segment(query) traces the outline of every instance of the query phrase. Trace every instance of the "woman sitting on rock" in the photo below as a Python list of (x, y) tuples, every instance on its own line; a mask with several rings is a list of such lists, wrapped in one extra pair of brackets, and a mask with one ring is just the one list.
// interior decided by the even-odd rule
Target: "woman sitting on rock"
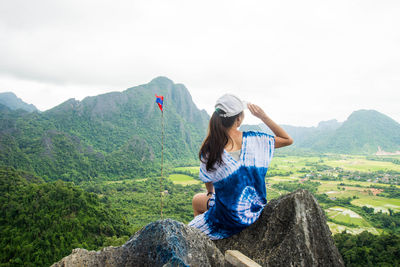
[[(210, 120), (208, 134), (201, 147), (199, 157), (201, 162), (199, 178), (205, 183), (208, 193), (199, 193), (194, 196), (192, 204), (195, 218), (188, 224), (197, 228), (209, 236), (211, 240), (226, 238), (243, 230), (257, 220), (267, 202), (266, 195), (265, 176), (275, 148), (283, 147), (292, 144), (293, 140), (284, 130), (269, 118), (259, 106), (252, 104), (246, 104), (234, 95), (226, 94), (219, 98), (215, 106), (216, 109)], [(244, 110), (247, 106), (253, 115), (260, 119), (271, 129), (275, 136), (260, 132), (242, 132), (238, 130), (244, 118)]]

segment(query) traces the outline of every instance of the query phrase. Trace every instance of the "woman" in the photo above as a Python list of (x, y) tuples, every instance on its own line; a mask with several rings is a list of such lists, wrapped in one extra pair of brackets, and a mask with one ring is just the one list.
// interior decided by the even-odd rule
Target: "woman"
[[(265, 176), (270, 162), (272, 158), (274, 149), (292, 144), (293, 140), (283, 129), (270, 119), (258, 105), (243, 103), (240, 99), (233, 95), (226, 94), (218, 99), (215, 106), (216, 110), (210, 119), (208, 135), (204, 141), (199, 153), (201, 163), (199, 177), (205, 184), (208, 193), (201, 193), (194, 195), (192, 203), (195, 217), (188, 225), (198, 228), (209, 236), (211, 240), (226, 238), (241, 231), (257, 220), (267, 202), (266, 197)], [(260, 119), (271, 129), (275, 136), (259, 132), (240, 132), (238, 129), (244, 118), (243, 110), (247, 107), (254, 116)]]

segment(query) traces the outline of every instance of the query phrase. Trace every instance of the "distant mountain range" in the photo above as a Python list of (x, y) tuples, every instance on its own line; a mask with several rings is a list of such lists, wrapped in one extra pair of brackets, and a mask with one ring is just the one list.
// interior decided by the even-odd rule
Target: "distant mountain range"
[(0, 105), (3, 105), (7, 107), (12, 110), (14, 110), (21, 109), (29, 112), (38, 111), (38, 109), (32, 104), (28, 104), (26, 103), (15, 95), (14, 93), (10, 92), (6, 92), (4, 93), (0, 93)]
[(0, 109), (0, 164), (32, 172), (48, 180), (60, 179), (70, 181), (77, 181), (90, 179), (120, 177), (138, 177), (158, 174), (161, 155), (161, 112), (155, 102), (155, 94), (164, 95), (165, 139), (164, 155), (166, 163), (176, 165), (193, 164), (197, 162), (197, 152), (206, 132), (209, 117), (205, 110), (199, 110), (193, 102), (190, 93), (183, 84), (175, 84), (166, 77), (159, 77), (146, 84), (130, 88), (122, 92), (114, 92), (86, 98), (81, 101), (71, 99), (47, 111), (40, 113), (30, 113), (19, 110), (12, 111), (3, 105)]
[[(38, 109), (22, 108), (30, 106), (12, 94), (1, 94), (4, 100), (0, 106), (0, 165), (10, 166), (16, 169), (32, 172), (46, 180), (80, 181), (94, 179), (109, 179), (135, 177), (145, 177), (159, 174), (161, 151), (161, 113), (155, 102), (155, 94), (163, 95), (165, 99), (164, 105), (165, 127), (165, 161), (167, 166), (198, 164), (197, 154), (202, 141), (206, 134), (209, 117), (206, 111), (197, 109), (187, 88), (181, 84), (176, 84), (166, 77), (159, 77), (146, 84), (130, 88), (122, 92), (114, 92), (86, 98), (81, 101), (71, 99), (45, 112), (30, 112)], [(385, 115), (373, 110), (360, 110), (352, 113), (344, 123), (333, 120), (320, 122), (317, 127), (297, 127), (283, 124), (283, 128), (294, 138), (294, 144), (282, 151), (300, 153), (306, 152), (321, 153), (372, 154), (378, 152), (378, 147), (387, 152), (394, 152), (400, 149), (400, 124)], [(271, 132), (264, 124), (258, 125), (243, 125), (241, 130), (256, 130)]]
[[(299, 149), (322, 153), (364, 154), (374, 154), (378, 151), (378, 147), (387, 152), (394, 152), (400, 149), (400, 124), (394, 120), (387, 116), (374, 110), (359, 110), (353, 112), (343, 123), (333, 120), (320, 122), (317, 127), (298, 127), (286, 125), (281, 125), (295, 141), (290, 150)], [(260, 124), (255, 126), (249, 125), (242, 126), (242, 130), (257, 130), (272, 133), (265, 124)]]

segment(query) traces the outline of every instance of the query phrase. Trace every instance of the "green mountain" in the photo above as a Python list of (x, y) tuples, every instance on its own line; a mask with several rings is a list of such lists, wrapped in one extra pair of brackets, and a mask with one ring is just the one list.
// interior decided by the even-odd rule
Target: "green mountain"
[(320, 136), (321, 140), (316, 142), (312, 147), (316, 150), (340, 153), (364, 153), (371, 154), (377, 152), (379, 146), (384, 150), (388, 152), (393, 152), (400, 149), (400, 124), (387, 116), (374, 110), (359, 110), (352, 113), (344, 123), (337, 129), (329, 133), (325, 136)]
[[(352, 113), (347, 120), (342, 123), (334, 120), (320, 122), (317, 127), (298, 127), (286, 125), (281, 126), (294, 138), (294, 144), (285, 150), (292, 152), (297, 150), (324, 153), (363, 154), (375, 154), (378, 150), (378, 145), (383, 150), (389, 152), (394, 152), (400, 149), (400, 124), (387, 116), (374, 110), (359, 110)], [(246, 125), (241, 128), (245, 130), (260, 130), (268, 133), (272, 133), (264, 124), (253, 126)]]
[(107, 179), (158, 175), (161, 155), (161, 112), (155, 102), (155, 94), (164, 96), (165, 143), (164, 158), (167, 165), (176, 164), (182, 165), (197, 162), (197, 152), (205, 135), (209, 116), (204, 110), (200, 111), (193, 102), (189, 92), (183, 84), (176, 84), (164, 77), (159, 77), (146, 84), (130, 88), (122, 92), (114, 92), (86, 98), (81, 101), (71, 99), (45, 112), (39, 113), (32, 113), (17, 111), (0, 111), (0, 164), (23, 170), (31, 171), (47, 180), (62, 179), (66, 181), (78, 181), (102, 178)]
[(0, 93), (0, 104), (1, 104), (11, 109), (12, 110), (21, 109), (30, 112), (38, 111), (38, 110), (34, 105), (26, 103), (16, 96), (14, 93), (10, 92), (6, 92), (4, 93)]
[[(328, 133), (335, 130), (341, 126), (341, 123), (336, 120), (330, 120), (328, 121), (323, 121), (319, 123), (317, 127), (303, 127), (287, 125), (281, 125), (282, 128), (289, 133), (291, 137), (295, 140), (295, 145), (302, 144), (308, 142), (312, 140), (314, 136)], [(245, 125), (241, 126), (241, 130), (249, 130), (267, 132), (265, 133), (273, 134), (271, 130), (264, 124), (257, 125)]]

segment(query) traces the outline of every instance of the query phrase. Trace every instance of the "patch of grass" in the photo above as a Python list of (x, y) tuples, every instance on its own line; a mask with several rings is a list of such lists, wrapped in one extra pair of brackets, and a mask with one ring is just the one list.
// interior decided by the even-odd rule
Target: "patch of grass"
[(292, 156), (289, 156), (285, 157), (277, 157), (273, 158), (271, 164), (269, 168), (271, 170), (275, 170), (286, 171), (284, 172), (290, 171), (294, 172), (296, 176), (300, 174), (296, 173), (303, 168), (308, 169), (310, 169), (310, 166), (307, 166), (307, 163), (313, 163), (317, 162), (321, 160), (319, 157), (302, 157)]
[(334, 181), (318, 181), (322, 184), (318, 187), (318, 191), (317, 191), (319, 194), (324, 193), (335, 191), (338, 191), (338, 189), (337, 187), (340, 182)]
[(192, 174), (198, 175), (199, 173), (199, 166), (191, 166), (187, 167), (180, 167), (174, 168), (174, 171), (181, 172), (190, 172)]
[(174, 184), (189, 185), (194, 184), (198, 184), (202, 182), (198, 180), (196, 180), (190, 176), (182, 174), (172, 174), (167, 178), (170, 179)]
[(299, 178), (294, 177), (290, 176), (292, 177), (278, 176), (275, 176), (271, 177), (267, 177), (266, 179), (266, 183), (273, 184), (275, 184), (281, 182), (295, 181), (299, 179)]
[(396, 212), (400, 212), (400, 199), (390, 199), (382, 197), (374, 196), (365, 196), (362, 198), (353, 200), (351, 203), (358, 206), (362, 207), (363, 206), (367, 206), (375, 209), (375, 211), (380, 211), (388, 213), (389, 208)]
[(352, 224), (356, 225), (360, 227), (372, 227), (367, 221), (358, 214), (353, 211), (349, 209), (337, 206), (333, 207), (331, 207), (326, 210), (328, 217), (334, 220), (339, 223), (342, 222), (346, 224)]
[(365, 172), (369, 172), (391, 170), (400, 171), (400, 165), (393, 164), (392, 162), (374, 161), (365, 159), (365, 158), (354, 156), (348, 156), (344, 159), (338, 160), (329, 160), (325, 161), (325, 164), (334, 167), (339, 167), (345, 170)]
[(340, 232), (346, 231), (347, 233), (354, 234), (358, 234), (364, 231), (367, 231), (373, 234), (379, 235), (382, 231), (379, 229), (378, 229), (371, 227), (364, 227), (354, 228), (337, 224), (336, 224), (332, 222), (327, 222), (328, 225), (332, 233), (333, 234), (342, 233)]
[[(359, 185), (363, 187), (368, 187), (377, 185), (382, 186), (387, 186), (387, 187), (391, 186), (390, 184), (376, 183), (371, 182), (357, 181), (344, 179), (342, 182), (346, 184), (350, 184)], [(400, 188), (400, 186), (398, 185), (393, 185), (395, 186), (399, 188)]]

